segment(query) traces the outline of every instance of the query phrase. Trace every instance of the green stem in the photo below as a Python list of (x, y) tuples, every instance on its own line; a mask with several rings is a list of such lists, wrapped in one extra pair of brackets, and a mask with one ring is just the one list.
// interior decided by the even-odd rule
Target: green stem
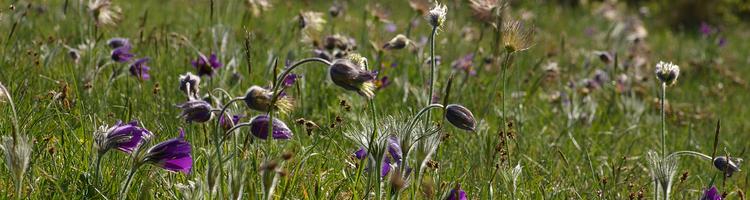
[[(437, 31), (437, 27), (433, 27), (432, 32), (430, 38), (431, 47), (430, 50), (430, 74), (429, 95), (427, 98), (427, 104), (425, 105), (429, 106), (431, 103), (432, 105), (432, 100), (434, 93), (435, 71), (436, 60), (435, 59), (435, 38)], [(431, 113), (429, 112), (427, 114), (429, 120), (431, 117)], [(425, 123), (425, 124), (430, 123), (428, 119)]]
[(662, 95), (660, 103), (661, 105), (661, 118), (662, 122), (661, 129), (661, 141), (662, 157), (666, 157), (666, 129), (665, 108), (665, 104), (664, 104), (666, 96), (666, 83), (662, 83)]
[(120, 195), (119, 195), (121, 200), (127, 199), (127, 192), (129, 189), (134, 175), (137, 171), (140, 165), (138, 164), (134, 164), (132, 168), (129, 170), (128, 175), (126, 181), (122, 187), (122, 190), (120, 191)]

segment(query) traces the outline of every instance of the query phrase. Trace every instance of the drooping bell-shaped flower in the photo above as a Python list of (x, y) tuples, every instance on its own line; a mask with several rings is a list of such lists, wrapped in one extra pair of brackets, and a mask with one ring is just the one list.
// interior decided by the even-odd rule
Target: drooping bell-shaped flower
[(703, 194), (700, 199), (701, 200), (722, 200), (722, 197), (718, 190), (715, 186), (713, 186), (710, 188), (705, 190)]
[[(251, 133), (255, 136), (261, 139), (266, 139), (268, 135), (268, 131), (270, 120), (267, 115), (259, 115), (250, 120), (250, 125)], [(290, 130), (284, 122), (276, 118), (274, 118), (272, 123), (273, 127), (272, 134), (273, 139), (291, 139), (293, 135), (292, 131)]]
[(147, 150), (142, 160), (142, 163), (147, 164), (151, 164), (170, 171), (178, 172), (182, 172), (186, 174), (190, 173), (192, 166), (191, 144), (185, 140), (185, 134), (183, 129), (180, 129), (180, 136), (157, 144)]
[(740, 163), (742, 162), (742, 158), (731, 158), (729, 159), (725, 156), (717, 156), (713, 161), (714, 166), (719, 170), (723, 172), (727, 176), (725, 177), (730, 177), (734, 174), (733, 173), (741, 171), (739, 167)]
[(451, 190), (449, 194), (446, 198), (446, 200), (466, 200), (468, 199), (466, 195), (465, 191), (460, 188), (460, 185), (457, 186), (457, 187)]
[(200, 77), (189, 72), (183, 75), (180, 75), (179, 80), (179, 90), (181, 91), (189, 97), (193, 98), (197, 98), (199, 93), (199, 85), (201, 80)]
[(346, 59), (335, 59), (329, 69), (329, 74), (333, 82), (337, 85), (347, 90), (355, 91), (359, 94), (368, 98), (374, 98), (374, 81), (376, 77), (376, 74), (365, 69), (366, 59), (356, 54), (352, 54)]
[(141, 144), (145, 139), (150, 138), (153, 134), (149, 131), (139, 125), (139, 122), (134, 120), (126, 124), (122, 123), (122, 121), (118, 121), (115, 125), (109, 127), (105, 126), (101, 126), (99, 130), (95, 132), (94, 137), (95, 142), (94, 145), (100, 155), (104, 154), (109, 150), (113, 148), (129, 154)]
[[(273, 98), (273, 92), (267, 89), (257, 86), (251, 86), (246, 93), (244, 99), (245, 104), (251, 109), (266, 112), (270, 110)], [(290, 111), (292, 107), (292, 103), (290, 98), (284, 95), (279, 95), (274, 103), (273, 108), (283, 113)]]
[(212, 111), (212, 106), (207, 102), (203, 100), (190, 100), (187, 102), (177, 106), (182, 109), (180, 116), (184, 118), (188, 122), (195, 122), (202, 123), (210, 120), (213, 114)]
[(107, 45), (111, 48), (114, 49), (125, 46), (130, 46), (129, 40), (125, 38), (114, 37), (116, 38), (112, 38), (107, 41)]
[(446, 107), (446, 111), (445, 116), (448, 121), (457, 128), (470, 131), (474, 131), (476, 127), (476, 121), (471, 111), (464, 107), (460, 105), (455, 104), (451, 104)]

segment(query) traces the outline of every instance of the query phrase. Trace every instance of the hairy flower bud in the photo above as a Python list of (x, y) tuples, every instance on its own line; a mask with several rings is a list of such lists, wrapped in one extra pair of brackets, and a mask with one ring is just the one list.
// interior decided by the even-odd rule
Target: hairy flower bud
[(366, 71), (363, 66), (367, 60), (360, 56), (350, 55), (348, 59), (335, 59), (329, 69), (329, 73), (332, 80), (335, 84), (347, 90), (354, 91), (365, 97), (370, 98), (374, 97), (374, 85), (375, 73)]
[(285, 113), (291, 110), (292, 106), (291, 99), (285, 96), (279, 96), (276, 101), (274, 106), (272, 104), (273, 92), (267, 89), (257, 86), (251, 86), (246, 93), (244, 99), (245, 104), (250, 108), (256, 110), (266, 112), (270, 111), (271, 105), (276, 110), (280, 112)]
[(448, 121), (457, 128), (470, 131), (474, 131), (476, 126), (476, 121), (471, 111), (464, 107), (460, 105), (454, 104), (446, 106), (446, 111), (445, 116)]
[(406, 46), (410, 44), (410, 40), (405, 36), (401, 34), (399, 34), (396, 36), (383, 46), (383, 49), (390, 50), (396, 50), (405, 48)]

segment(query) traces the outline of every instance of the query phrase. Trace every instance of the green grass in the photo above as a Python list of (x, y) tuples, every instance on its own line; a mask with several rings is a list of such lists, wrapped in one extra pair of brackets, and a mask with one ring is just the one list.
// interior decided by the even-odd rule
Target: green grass
[[(369, 183), (362, 164), (350, 157), (359, 147), (344, 135), (373, 120), (368, 99), (332, 84), (323, 64), (310, 64), (293, 71), (304, 77), (286, 92), (294, 99), (295, 109), (287, 114), (274, 114), (289, 125), (295, 134), (290, 141), (258, 141), (245, 127), (228, 139), (221, 151), (229, 160), (223, 165), (224, 176), (207, 178), (210, 163), (215, 162), (213, 139), (215, 119), (206, 124), (188, 123), (178, 117), (180, 110), (174, 106), (187, 100), (178, 89), (178, 75), (195, 71), (190, 63), (199, 53), (217, 52), (224, 65), (213, 78), (203, 78), (201, 93), (206, 94), (219, 87), (238, 98), (252, 85), (268, 86), (273, 80), (273, 58), (279, 59), (279, 72), (285, 60), (295, 61), (312, 56), (311, 47), (301, 42), (297, 18), (300, 10), (327, 12), (330, 2), (278, 1), (270, 10), (254, 16), (241, 1), (215, 1), (211, 10), (211, 1), (115, 1), (123, 10), (124, 20), (115, 27), (96, 27), (83, 3), (59, 1), (33, 2), (27, 10), (25, 1), (2, 3), (0, 14), (0, 80), (10, 91), (17, 108), (21, 131), (32, 138), (33, 151), (20, 196), (31, 199), (116, 199), (132, 163), (129, 155), (112, 150), (103, 158), (100, 184), (94, 177), (93, 133), (99, 126), (137, 119), (156, 135), (150, 145), (178, 136), (178, 127), (184, 128), (193, 147), (194, 170), (187, 175), (144, 165), (136, 174), (127, 197), (165, 200), (185, 197), (175, 184), (219, 182), (218, 192), (226, 199), (234, 188), (241, 188), (244, 199), (262, 199), (263, 192), (261, 164), (270, 159), (279, 160), (283, 152), (293, 152), (293, 158), (278, 165), (283, 172), (274, 199), (359, 199), (364, 197)], [(612, 78), (600, 88), (583, 94), (580, 86), (572, 90), (565, 85), (593, 77), (596, 68), (604, 70), (612, 77), (624, 72), (601, 63), (593, 51), (616, 51), (620, 65), (626, 63), (633, 43), (619, 37), (606, 37), (617, 24), (592, 13), (596, 6), (568, 7), (532, 2), (513, 4), (508, 17), (517, 18), (525, 11), (535, 16), (523, 23), (535, 26), (534, 46), (528, 51), (516, 53), (508, 73), (507, 95), (525, 93), (518, 98), (509, 96), (505, 104), (515, 137), (507, 139), (508, 156), (499, 157), (495, 150), (503, 125), (500, 89), (491, 87), (501, 74), (499, 62), (479, 66), (483, 58), (493, 56), (495, 30), (473, 19), (466, 1), (449, 1), (446, 26), (437, 34), (435, 54), (443, 59), (437, 70), (436, 93), (443, 98), (449, 75), (455, 77), (447, 102), (465, 105), (482, 123), (476, 132), (462, 131), (439, 119), (443, 111), (433, 111), (431, 122), (440, 123), (445, 136), (433, 160), (440, 165), (437, 169), (428, 168), (423, 179), (434, 182), (434, 196), (427, 196), (420, 191), (429, 186), (412, 181), (400, 194), (399, 199), (438, 199), (459, 183), (471, 199), (490, 199), (489, 186), (495, 199), (625, 199), (641, 190), (646, 199), (653, 198), (653, 187), (645, 155), (650, 150), (659, 151), (661, 122), (658, 104), (659, 85), (652, 71), (659, 60), (674, 62), (682, 68), (677, 84), (668, 88), (667, 151), (690, 150), (712, 155), (716, 120), (721, 120), (718, 154), (730, 153), (734, 157), (746, 157), (749, 109), (746, 76), (750, 75), (746, 26), (726, 28), (720, 34), (728, 39), (727, 45), (719, 49), (695, 30), (676, 32), (659, 25), (657, 15), (642, 17), (648, 32), (644, 66), (626, 70), (635, 95), (617, 92)], [(338, 33), (357, 39), (357, 52), (368, 58), (371, 67), (385, 66), (379, 74), (389, 76), (394, 83), (376, 92), (374, 103), (379, 120), (392, 116), (411, 117), (428, 102), (429, 43), (421, 49), (377, 52), (370, 43), (380, 46), (399, 33), (404, 33), (411, 18), (416, 15), (404, 0), (379, 2), (390, 12), (388, 19), (397, 25), (396, 33), (386, 32), (385, 25), (367, 14), (363, 1), (351, 1), (339, 18), (326, 17), (323, 36)], [(673, 199), (696, 199), (715, 177), (715, 185), (732, 200), (749, 191), (748, 174), (743, 171), (725, 180), (709, 161), (685, 157), (680, 160), (673, 191)], [(142, 81), (128, 74), (126, 64), (109, 64), (98, 73), (93, 72), (111, 59), (107, 39), (114, 37), (130, 38), (136, 57), (150, 57), (151, 79)], [(596, 105), (591, 121), (569, 122), (562, 102), (548, 99), (559, 91), (575, 95), (574, 104)], [(450, 63), (477, 49), (476, 76), (466, 76), (464, 71), (451, 69)], [(5, 167), (0, 172), (0, 198), (17, 198), (11, 173)], [(1, 102), (0, 133), (10, 137), (13, 129), (10, 105)], [(431, 27), (420, 17), (410, 36), (415, 41), (429, 37)], [(68, 48), (89, 42), (94, 45), (75, 63), (67, 56)], [(501, 176), (517, 164), (523, 169), (515, 189)], [(461, 32), (468, 27), (485, 34), (481, 41), (467, 41)], [(307, 135), (304, 126), (293, 123), (302, 117), (322, 127)], [(259, 114), (238, 102), (229, 111), (253, 117)], [(561, 73), (555, 78), (548, 78), (543, 66), (556, 61)], [(213, 92), (215, 108), (230, 100), (219, 92)], [(643, 112), (634, 114), (627, 101), (642, 106)], [(388, 180), (383, 181), (385, 190), (391, 187)], [(242, 78), (232, 81), (234, 72)], [(220, 198), (214, 193), (204, 198)], [(6, 9), (9, 4), (15, 5), (15, 10)], [(340, 105), (344, 100), (352, 109)], [(109, 81), (118, 70), (124, 71)]]

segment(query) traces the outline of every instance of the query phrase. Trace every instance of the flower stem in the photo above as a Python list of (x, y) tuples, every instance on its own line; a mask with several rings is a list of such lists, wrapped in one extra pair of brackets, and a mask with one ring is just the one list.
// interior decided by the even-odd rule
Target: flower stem
[(126, 181), (122, 187), (122, 188), (119, 195), (121, 200), (123, 200), (127, 199), (127, 192), (129, 189), (134, 175), (137, 171), (140, 165), (138, 164), (134, 164), (132, 168), (129, 170), (128, 175)]
[(661, 119), (662, 123), (661, 128), (661, 140), (662, 158), (666, 157), (666, 129), (665, 108), (665, 102), (664, 104), (666, 97), (666, 83), (662, 83), (662, 95), (660, 105), (661, 103)]
[[(429, 95), (427, 98), (427, 104), (425, 105), (429, 106), (431, 103), (432, 105), (432, 100), (434, 93), (435, 71), (436, 60), (435, 59), (435, 38), (437, 31), (438, 26), (434, 26), (431, 33), (430, 40), (431, 45), (430, 52), (430, 78), (429, 91)], [(431, 113), (428, 111), (427, 115), (429, 120), (431, 117)], [(430, 123), (426, 119), (425, 124)]]

